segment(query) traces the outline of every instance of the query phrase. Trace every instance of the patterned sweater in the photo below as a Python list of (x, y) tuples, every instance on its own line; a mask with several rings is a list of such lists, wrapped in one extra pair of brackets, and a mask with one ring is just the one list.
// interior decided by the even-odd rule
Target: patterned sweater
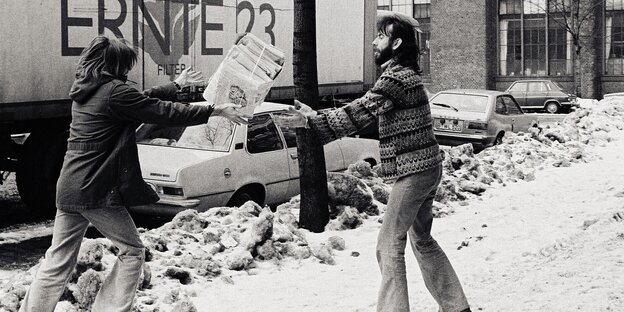
[(335, 109), (321, 110), (318, 115), (309, 121), (310, 127), (324, 144), (356, 132), (376, 121), (379, 129), (381, 168), (383, 175), (387, 178), (396, 178), (423, 171), (434, 167), (442, 162), (442, 156), (433, 132), (432, 121), (428, 99), (419, 75), (411, 68), (403, 66), (392, 61), (387, 67), (375, 84), (364, 96), (341, 108)]

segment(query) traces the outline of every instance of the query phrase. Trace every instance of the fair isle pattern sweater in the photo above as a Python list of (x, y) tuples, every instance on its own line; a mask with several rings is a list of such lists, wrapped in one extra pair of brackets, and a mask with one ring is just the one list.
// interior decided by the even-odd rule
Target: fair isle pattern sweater
[(433, 132), (432, 121), (428, 99), (419, 75), (411, 68), (403, 66), (392, 61), (385, 70), (372, 88), (364, 96), (341, 108), (335, 109), (321, 110), (317, 116), (309, 121), (310, 127), (324, 144), (356, 132), (377, 121), (379, 130), (381, 167), (383, 175), (387, 178), (396, 178), (423, 171), (434, 167), (442, 162), (442, 156)]

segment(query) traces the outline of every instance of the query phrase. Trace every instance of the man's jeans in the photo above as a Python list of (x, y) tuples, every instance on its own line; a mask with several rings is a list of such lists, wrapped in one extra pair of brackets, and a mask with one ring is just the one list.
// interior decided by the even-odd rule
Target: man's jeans
[(27, 292), (19, 312), (52, 312), (61, 296), (76, 264), (80, 246), (89, 224), (92, 224), (119, 249), (118, 258), (111, 271), (103, 283), (97, 295), (91, 311), (96, 312), (108, 311), (113, 312), (130, 311), (136, 291), (138, 281), (144, 261), (144, 248), (135, 225), (125, 207), (109, 207), (102, 209), (86, 210), (79, 213), (71, 213), (57, 210), (51, 247), (47, 251), (33, 282)]
[(405, 263), (404, 256), (408, 232), (410, 238), (411, 246), (420, 267), (426, 287), (439, 305), (440, 311), (447, 312), (457, 312), (469, 308), (463, 290), (456, 274), (446, 255), (430, 234), (433, 219), (432, 210), (432, 205), (442, 174), (441, 165), (431, 169), (400, 178), (396, 181), (392, 189), (381, 229), (379, 234), (376, 253), (382, 276), (382, 280), (378, 298), (378, 311), (409, 311), (409, 305)]

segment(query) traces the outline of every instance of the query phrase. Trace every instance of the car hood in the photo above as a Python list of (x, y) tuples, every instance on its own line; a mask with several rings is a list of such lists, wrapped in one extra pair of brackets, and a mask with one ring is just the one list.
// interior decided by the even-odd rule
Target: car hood
[(449, 109), (436, 109), (432, 107), (431, 110), (431, 114), (433, 118), (457, 119), (461, 120), (480, 121), (484, 122), (487, 121), (487, 113), (481, 113), (461, 111), (457, 112), (453, 110)]
[(211, 159), (222, 157), (228, 154), (227, 152), (221, 152), (180, 148), (165, 146), (148, 145), (138, 144), (138, 151), (142, 174), (144, 179), (173, 182), (176, 181), (178, 172), (182, 169)]

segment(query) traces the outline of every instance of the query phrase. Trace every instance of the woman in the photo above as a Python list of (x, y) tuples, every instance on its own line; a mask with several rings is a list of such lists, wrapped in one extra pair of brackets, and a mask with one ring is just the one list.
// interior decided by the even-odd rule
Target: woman
[(124, 39), (97, 36), (82, 53), (77, 67), (76, 78), (70, 91), (72, 101), (72, 119), (67, 151), (57, 186), (56, 202), (58, 210), (56, 215), (51, 247), (47, 251), (35, 278), (26, 295), (20, 311), (53, 311), (75, 266), (83, 237), (90, 222), (119, 249), (117, 260), (96, 296), (92, 311), (130, 311), (144, 260), (144, 248), (134, 223), (126, 209), (129, 206), (151, 204), (160, 198), (142, 179), (135, 138), (135, 130), (142, 123), (188, 126), (206, 123), (210, 116), (222, 116), (236, 123), (246, 123), (245, 118), (252, 117), (238, 113), (235, 105), (230, 103), (212, 106), (190, 105), (173, 102), (177, 90), (185, 86), (202, 82), (202, 73), (187, 69), (173, 82), (146, 91), (142, 93), (126, 84), (127, 75), (137, 60), (137, 53)]

